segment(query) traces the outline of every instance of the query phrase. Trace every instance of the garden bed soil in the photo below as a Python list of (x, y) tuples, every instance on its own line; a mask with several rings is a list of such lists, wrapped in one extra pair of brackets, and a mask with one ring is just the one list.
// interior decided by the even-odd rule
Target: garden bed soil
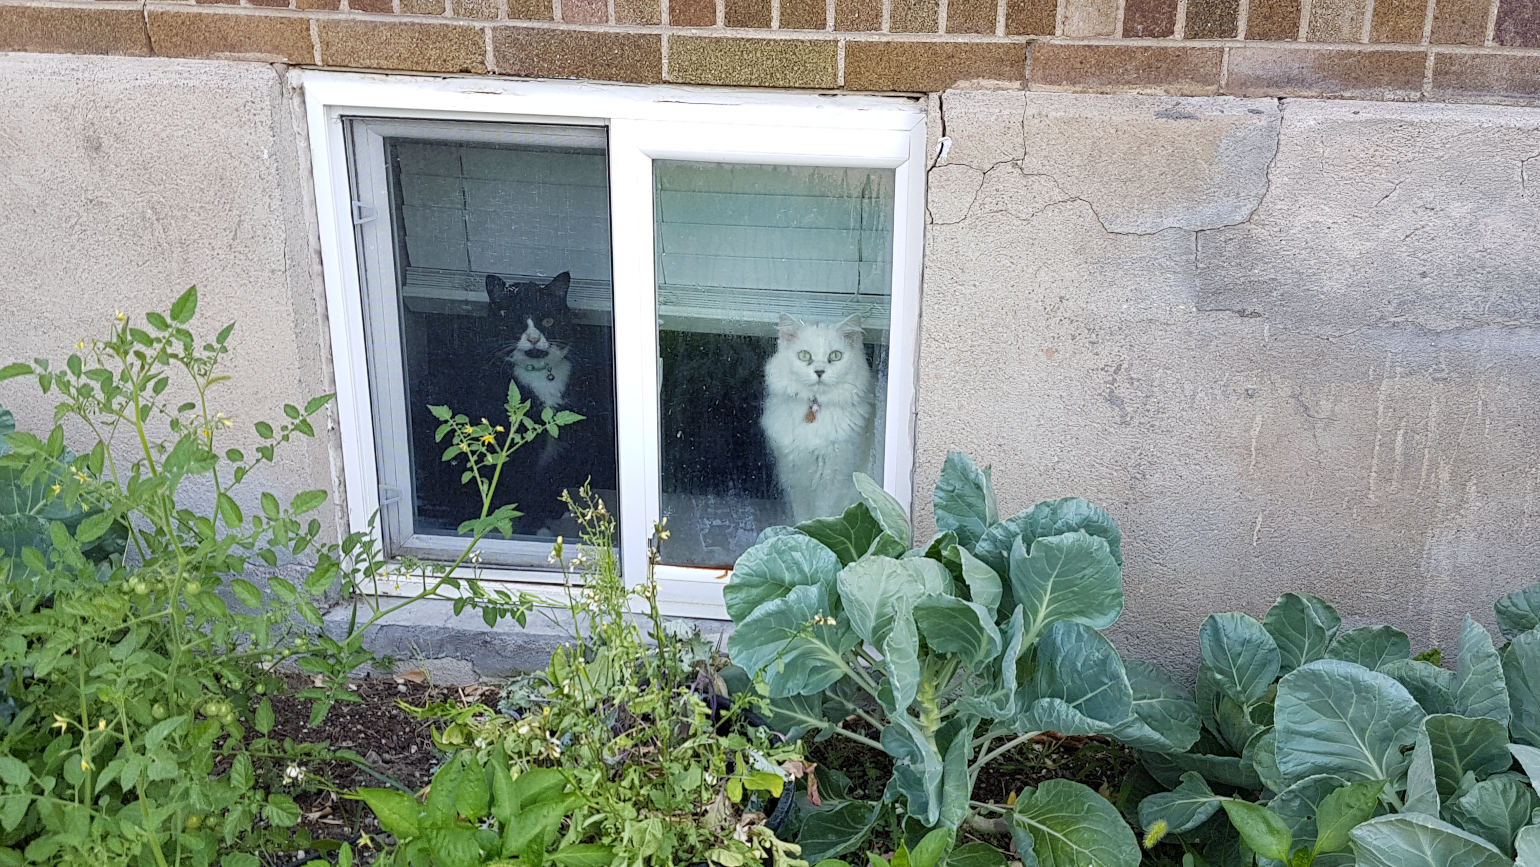
[[(420, 672), (409, 672), (399, 677), (359, 680), (350, 687), (360, 702), (336, 702), (318, 727), (309, 726), (311, 702), (287, 694), (271, 699), (276, 721), (270, 737), (302, 743), (325, 744), (333, 751), (350, 751), (364, 758), (365, 766), (345, 759), (314, 761), (304, 766), (310, 781), (293, 794), (302, 811), (295, 833), (306, 832), (313, 838), (355, 843), (356, 863), (369, 864), (373, 860), (369, 852), (356, 846), (361, 836), (378, 837), (381, 828), (361, 802), (344, 798), (340, 793), (363, 787), (405, 788), (416, 793), (425, 787), (446, 755), (433, 746), (430, 722), (417, 719), (400, 704), (418, 707), (435, 702), (495, 701), (496, 687), (484, 685), (458, 687), (430, 685)], [(267, 863), (286, 867), (302, 856), (299, 850), (274, 854)], [(304, 678), (295, 678), (290, 685), (293, 692), (311, 686)], [(333, 859), (323, 856), (315, 864), (331, 863)], [(314, 784), (323, 780), (333, 791)]]

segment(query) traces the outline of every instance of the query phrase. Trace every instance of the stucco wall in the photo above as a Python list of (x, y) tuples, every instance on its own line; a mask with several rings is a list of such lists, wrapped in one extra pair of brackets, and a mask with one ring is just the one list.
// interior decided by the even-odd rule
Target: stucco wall
[(955, 446), (992, 465), (1004, 513), (1050, 497), (1079, 493), (1110, 509), (1124, 529), (1129, 610), (1114, 636), (1123, 649), (1190, 668), (1198, 625), (1209, 611), (1241, 609), (1260, 615), (1280, 592), (1305, 589), (1335, 601), (1346, 618), (1396, 623), (1420, 645), (1451, 645), (1464, 612), (1485, 615), (1496, 596), (1539, 579), (1540, 474), (1540, 110), (1342, 102), (951, 92), (933, 101), (933, 119), (951, 146), (930, 177), (920, 376), (917, 501), (924, 501), (945, 450)]
[[(930, 180), (920, 378), (917, 502), (924, 504), (945, 449), (962, 448), (993, 466), (1005, 510), (1063, 494), (1083, 494), (1112, 510), (1126, 531), (1128, 613), (1115, 635), (1124, 650), (1188, 667), (1200, 618), (1213, 609), (1260, 611), (1281, 591), (1303, 588), (1332, 598), (1350, 618), (1385, 620), (1404, 626), (1419, 644), (1450, 643), (1460, 615), (1536, 577), (1540, 339), (1540, 110), (1524, 108), (953, 91), (933, 100), (932, 134), (951, 142)], [(202, 323), (238, 321), (227, 389), (242, 436), (287, 401), (333, 390), (302, 124), (277, 67), (263, 63), (0, 54), (0, 359), (61, 356), (79, 336), (102, 330), (114, 311), (164, 306), (190, 282), (203, 288)], [(257, 482), (285, 494), (325, 485), (342, 495), (326, 431)], [(52, 405), (29, 382), (0, 384), (0, 401), (36, 427)]]
[[(277, 69), (271, 64), (0, 54), (0, 306), (4, 324), (0, 355), (7, 361), (41, 356), (61, 360), (81, 337), (105, 334), (117, 308), (131, 314), (165, 308), (187, 285), (199, 285), (201, 302), (195, 324), (207, 339), (230, 321), (236, 322), (225, 372), (233, 378), (213, 394), (237, 422), (220, 447), (251, 447), (253, 421), (282, 421), (281, 405), (332, 391), (312, 206), (304, 201), (309, 167), (301, 147), (303, 123)], [(317, 439), (292, 446), (281, 464), (253, 474), (251, 484), (284, 495), (335, 484), (328, 438), (323, 430)], [(39, 395), (35, 380), (0, 383), (0, 403), (13, 410), (23, 428), (47, 427), (55, 397)]]

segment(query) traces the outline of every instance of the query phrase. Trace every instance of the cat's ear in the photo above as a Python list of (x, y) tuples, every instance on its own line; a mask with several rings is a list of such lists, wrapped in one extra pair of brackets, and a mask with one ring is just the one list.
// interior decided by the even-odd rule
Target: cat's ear
[(836, 328), (841, 338), (853, 345), (860, 345), (864, 338), (864, 333), (860, 314), (853, 314), (837, 324)]
[(508, 295), (506, 284), (503, 279), (495, 275), (488, 274), (486, 278), (485, 283), (485, 288), (490, 304), (497, 305)]
[(570, 287), (570, 271), (564, 271), (553, 278), (546, 284), (545, 289), (557, 292), (564, 300)]
[(781, 343), (785, 343), (795, 339), (799, 331), (804, 326), (803, 322), (783, 312), (779, 317), (778, 332), (778, 338)]

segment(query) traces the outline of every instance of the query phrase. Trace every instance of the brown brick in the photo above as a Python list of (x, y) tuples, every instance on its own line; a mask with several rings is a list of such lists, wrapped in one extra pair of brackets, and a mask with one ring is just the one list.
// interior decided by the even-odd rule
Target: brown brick
[(1375, 0), (1371, 22), (1370, 41), (1380, 43), (1416, 44), (1421, 43), (1428, 12), (1429, 0)]
[(715, 0), (669, 0), (669, 23), (674, 26), (698, 27), (715, 26), (717, 22), (717, 14)]
[(238, 0), (195, 0), (195, 3), (199, 5), (238, 5)]
[(826, 30), (828, 26), (828, 10), (826, 0), (780, 0), (779, 28), (783, 29), (812, 30)]
[(661, 81), (662, 65), (661, 35), (594, 31), (582, 31), (516, 26), (499, 26), (492, 30), (493, 54), (500, 74), (533, 77), (576, 78), (643, 83), (655, 83)]
[(1357, 43), (1362, 41), (1362, 28), (1365, 10), (1365, 0), (1313, 0), (1311, 7), (1307, 40), (1312, 42)]
[(747, 28), (769, 28), (772, 15), (772, 0), (724, 0), (724, 23), (726, 27)]
[(1064, 36), (1081, 37), (1108, 37), (1116, 35), (1118, 4), (1117, 0), (1065, 0)]
[(1274, 48), (1259, 45), (1231, 49), (1225, 93), (1238, 96), (1295, 97), (1331, 96), (1376, 99), (1410, 98), (1420, 94), (1425, 73), (1426, 55), (1423, 51), (1308, 48)]
[(336, 10), (340, 9), (340, 0), (296, 0), (296, 5), (298, 9), (305, 10)]
[(1540, 47), (1540, 0), (1499, 0), (1499, 4), (1493, 40), (1498, 44), (1517, 47)]
[(1238, 36), (1239, 0), (1189, 0), (1185, 17), (1184, 38), (1191, 39), (1232, 39)]
[(1245, 39), (1277, 41), (1293, 41), (1298, 39), (1301, 11), (1300, 0), (1251, 0), (1248, 13), (1248, 21), (1245, 35)]
[(1484, 45), (1487, 25), (1493, 0), (1435, 0), (1431, 42), (1437, 44)]
[(1432, 83), (1429, 95), (1435, 99), (1483, 99), (1500, 98), (1540, 103), (1540, 55), (1511, 55), (1435, 52)]
[(150, 44), (140, 9), (109, 9), (9, 6), (0, 15), (0, 51), (15, 51), (145, 56), (150, 54)]
[(442, 16), (446, 14), (446, 0), (400, 0), (399, 10), (404, 14), (427, 15), (435, 15)]
[(744, 38), (719, 38), (700, 36), (675, 36), (670, 39), (668, 59), (670, 81), (684, 83), (797, 88), (831, 88), (837, 85), (837, 44), (835, 40)]
[(939, 29), (939, 0), (890, 0), (890, 11), (889, 28), (891, 32), (916, 33), (937, 33)]
[(1006, 11), (1005, 32), (1010, 35), (1055, 35), (1057, 26), (1057, 0), (1007, 0)]
[(1028, 85), (1034, 89), (1156, 92), (1190, 95), (1214, 94), (1218, 91), (1224, 49), (1181, 46), (1113, 45), (1081, 45), (1058, 43), (1042, 43), (1034, 46)]
[(180, 11), (151, 8), (146, 11), (152, 46), (157, 55), (179, 57), (255, 59), (296, 63), (312, 63), (314, 59), (308, 19), (304, 17), (209, 11)]
[(247, 0), (252, 6), (276, 8), (291, 8), (290, 0)]
[(515, 20), (548, 21), (553, 20), (553, 10), (551, 0), (508, 0), (508, 17)]
[(560, 0), (561, 21), (574, 24), (609, 24), (609, 12), (607, 0)]
[(835, 11), (835, 30), (843, 32), (859, 32), (878, 31), (882, 29), (883, 6), (882, 0), (836, 0)]
[(393, 11), (393, 3), (389, 0), (348, 0), (349, 9), (353, 11), (358, 11), (376, 13), (388, 13)]
[[(472, 19), (497, 19), (501, 13), (502, 0), (452, 0), (452, 14), (458, 17)], [(405, 13), (408, 0), (401, 0), (401, 11)]]
[(389, 69), (431, 72), (461, 72), (486, 73), (485, 42), (481, 28), (475, 26), (401, 21), (370, 21), (326, 18), (318, 21), (322, 63), (328, 66), (368, 69)]
[(945, 30), (949, 33), (995, 34), (996, 30), (998, 5), (994, 0), (949, 0), (948, 4)]
[(615, 15), (617, 24), (628, 25), (657, 25), (662, 23), (662, 12), (660, 0), (615, 0)]
[(845, 47), (845, 89), (890, 92), (940, 92), (964, 82), (1004, 82), (1019, 88), (1024, 82), (1027, 58), (1026, 44), (1022, 42), (870, 41), (848, 40)]
[[(1123, 26), (1121, 35), (1126, 38), (1162, 38), (1172, 36), (1175, 31), (1177, 4), (1176, 0), (1125, 0)], [(1194, 1), (1189, 0), (1189, 9)]]

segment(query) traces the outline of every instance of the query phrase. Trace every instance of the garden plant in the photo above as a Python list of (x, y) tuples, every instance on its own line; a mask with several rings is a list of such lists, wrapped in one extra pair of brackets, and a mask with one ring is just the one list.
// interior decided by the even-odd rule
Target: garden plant
[[(528, 599), (455, 576), (482, 536), (508, 524), (514, 507), (492, 505), (497, 473), (512, 450), (576, 418), (530, 419), (512, 392), (507, 426), (445, 416), (452, 451), (479, 456), (483, 509), (462, 531), (469, 537), (458, 563), (418, 567), (416, 593), (386, 605), (371, 592), (391, 575), (367, 532), (323, 542), (325, 491), (302, 491), (285, 503), (271, 493), (248, 490), (259, 471), (296, 437), (309, 437), (329, 395), (285, 407), (282, 422), (255, 421), (252, 453), (222, 446), (235, 422), (219, 401), (233, 323), (205, 341), (190, 330), (199, 295), (190, 287), (165, 312), (148, 312), (140, 323), (119, 312), (105, 336), (82, 340), (62, 365), (40, 359), (0, 367), (0, 380), (32, 375), (44, 393), (60, 397), (48, 435), (15, 432), (10, 413), (0, 413), (0, 743), (0, 864), (203, 865), (255, 867), (260, 851), (303, 848), (310, 842), (287, 831), (300, 818), (296, 802), (282, 790), (318, 749), (268, 737), (275, 719), (270, 697), (288, 687), (278, 667), (298, 668), (312, 679), (299, 696), (312, 702), (312, 724), (336, 701), (358, 700), (346, 687), (349, 673), (375, 659), (363, 646), (364, 630), (398, 608), (432, 596), (478, 607), (489, 621), (528, 614)], [(340, 591), (351, 593), (354, 616), (339, 636), (323, 631), (322, 605)], [(77, 455), (66, 447), (66, 428), (90, 446)]]

